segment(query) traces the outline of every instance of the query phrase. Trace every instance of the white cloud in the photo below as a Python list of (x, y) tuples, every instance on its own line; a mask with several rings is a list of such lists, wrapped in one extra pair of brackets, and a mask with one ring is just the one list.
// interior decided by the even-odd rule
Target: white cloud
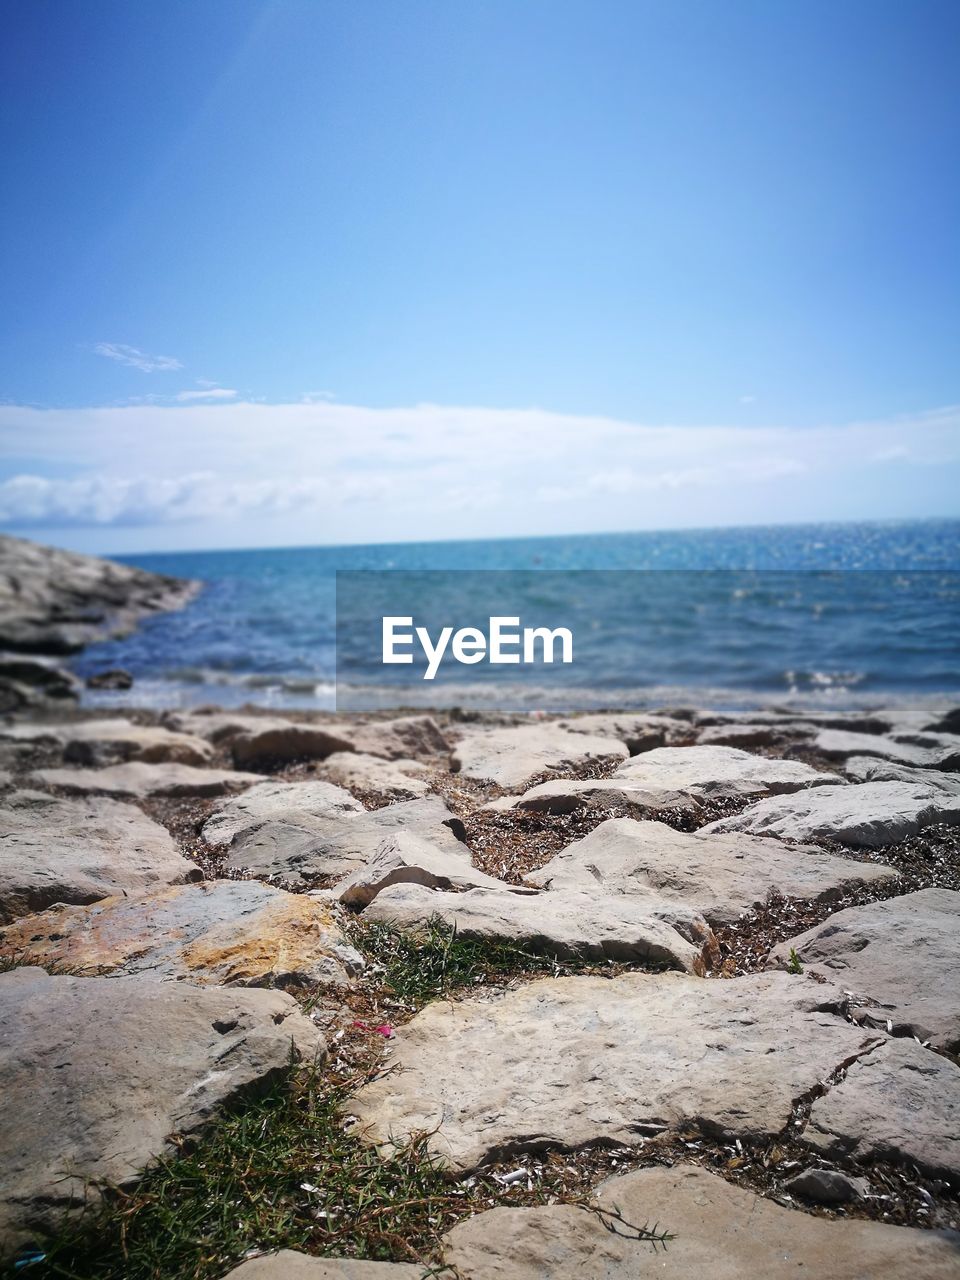
[[(960, 485), (960, 408), (945, 409), (904, 418), (809, 428), (654, 425), (528, 409), (509, 410), (430, 405), (383, 409), (324, 402), (268, 404), (226, 398), (227, 388), (203, 387), (180, 401), (66, 410), (0, 405), (0, 460), (9, 459), (0, 489), (0, 524), (45, 530), (158, 526), (151, 545), (168, 544), (162, 528), (187, 528), (182, 545), (235, 545), (501, 536), (517, 534), (849, 518), (955, 512)], [(878, 458), (900, 459), (900, 467), (877, 467)]]
[(215, 386), (204, 385), (199, 389), (182, 391), (176, 395), (175, 399), (179, 402), (225, 401), (235, 399), (238, 394), (237, 390), (222, 388)]
[(100, 342), (94, 345), (93, 349), (95, 353), (127, 366), (139, 369), (144, 372), (175, 371), (183, 367), (181, 362), (176, 358), (160, 355), (150, 355), (130, 345)]

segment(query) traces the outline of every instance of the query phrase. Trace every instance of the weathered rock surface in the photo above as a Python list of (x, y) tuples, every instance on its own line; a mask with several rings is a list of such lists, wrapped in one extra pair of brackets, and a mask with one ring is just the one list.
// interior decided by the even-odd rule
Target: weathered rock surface
[(68, 800), (33, 791), (17, 791), (4, 796), (0, 808), (0, 923), (44, 909), (56, 902), (87, 904), (114, 894), (141, 891), (201, 878), (200, 869), (182, 857), (170, 834), (135, 807), (102, 799)]
[(960, 798), (928, 783), (872, 782), (840, 787), (823, 787), (791, 795), (770, 797), (757, 802), (739, 814), (720, 819), (703, 827), (702, 832), (742, 832), (798, 841), (825, 839), (856, 847), (881, 848), (898, 842), (935, 823), (960, 824)]
[(506, 789), (521, 788), (536, 775), (548, 770), (575, 770), (589, 764), (623, 759), (629, 754), (625, 745), (615, 738), (568, 731), (555, 723), (545, 723), (468, 733), (453, 751), (451, 769), (474, 779), (493, 782)]
[(445, 763), (451, 746), (434, 719), (427, 715), (403, 717), (351, 726), (348, 735), (355, 751), (389, 760), (401, 760), (407, 757), (426, 759), (433, 757), (443, 757)]
[(318, 1258), (288, 1250), (284, 1250), (247, 1261), (229, 1273), (223, 1280), (420, 1280), (437, 1275), (436, 1268), (417, 1264), (368, 1261), (352, 1258)]
[(798, 761), (766, 758), (731, 746), (662, 747), (631, 759), (620, 766), (612, 777), (613, 781), (627, 780), (635, 785), (668, 793), (684, 793), (700, 800), (720, 797), (791, 793), (799, 790), (842, 782), (836, 775), (821, 773)]
[(251, 718), (252, 723), (242, 731), (230, 734), (228, 738), (234, 764), (239, 769), (260, 769), (276, 767), (298, 760), (321, 760), (336, 752), (353, 750), (352, 743), (340, 727), (328, 724), (297, 723), (285, 719)]
[(657, 822), (617, 818), (600, 823), (587, 837), (568, 846), (527, 879), (534, 884), (556, 889), (573, 888), (608, 894), (658, 894), (671, 901), (685, 903), (699, 911), (714, 926), (733, 923), (742, 912), (763, 903), (771, 892), (807, 899), (831, 898), (857, 882), (876, 882), (895, 877), (893, 869), (829, 855), (816, 848), (788, 848), (777, 840), (752, 836), (687, 834)]
[(428, 794), (429, 785), (420, 775), (426, 771), (426, 766), (415, 760), (402, 758), (390, 761), (363, 753), (338, 752), (328, 756), (320, 767), (325, 777), (352, 792), (356, 791), (396, 800), (416, 798)]
[(77, 795), (98, 795), (137, 799), (157, 796), (172, 797), (215, 797), (235, 792), (261, 780), (259, 775), (209, 767), (203, 768), (174, 763), (152, 764), (137, 761), (98, 769), (62, 768), (37, 770), (33, 776), (34, 781)]
[(312, 818), (308, 827), (301, 826), (299, 820), (289, 822), (278, 818), (240, 832), (232, 842), (226, 861), (229, 868), (246, 870), (261, 876), (272, 877), (295, 888), (307, 887), (323, 878), (347, 876), (370, 861), (386, 837), (400, 831), (408, 831), (454, 854), (462, 852), (463, 825), (438, 797), (396, 803), (377, 810)]
[(814, 1203), (830, 1205), (842, 1204), (861, 1199), (870, 1192), (868, 1179), (854, 1177), (837, 1170), (818, 1168), (809, 1168), (792, 1177), (784, 1183), (784, 1190), (790, 1194)]
[(850, 1066), (844, 1079), (815, 1101), (803, 1139), (830, 1157), (842, 1154), (914, 1163), (925, 1175), (960, 1178), (960, 1069), (948, 1059), (907, 1039), (891, 1039)]
[(697, 736), (697, 745), (723, 745), (736, 747), (742, 749), (759, 746), (770, 746), (788, 737), (804, 736), (791, 728), (774, 724), (733, 723), (710, 725), (700, 730)]
[(159, 611), (182, 607), (196, 592), (199, 585), (93, 557), (44, 546), (7, 535), (0, 535), (0, 648), (40, 654), (65, 654), (75, 652), (94, 640), (130, 630), (141, 617)]
[(565, 814), (584, 808), (614, 808), (640, 812), (649, 810), (660, 811), (668, 809), (687, 812), (695, 816), (700, 810), (699, 802), (688, 794), (653, 788), (625, 779), (576, 780), (554, 779), (536, 785), (517, 797), (502, 797), (484, 807), (501, 812), (515, 811), (555, 814)]
[(61, 746), (66, 762), (87, 766), (98, 766), (135, 760), (150, 763), (168, 762), (202, 766), (212, 758), (213, 750), (209, 743), (199, 737), (170, 731), (161, 727), (141, 726), (122, 719), (105, 720), (80, 720), (71, 724), (26, 724), (0, 728), (0, 739), (39, 745), (52, 744)]
[(633, 973), (610, 979), (586, 976), (534, 982), (496, 995), (430, 1005), (396, 1033), (392, 1061), (401, 1069), (364, 1086), (349, 1104), (369, 1139), (381, 1144), (417, 1132), (434, 1132), (431, 1144), (455, 1169), (466, 1169), (525, 1150), (603, 1142), (631, 1145), (642, 1135), (691, 1121), (723, 1134), (771, 1135), (780, 1132), (790, 1119), (793, 1103), (843, 1064), (877, 1043), (877, 1036), (842, 1020), (834, 1011), (843, 995), (836, 989), (777, 972), (748, 976), (733, 982), (709, 981), (681, 974)]
[(80, 693), (80, 683), (73, 674), (50, 659), (34, 655), (0, 652), (0, 712), (7, 713), (29, 708), (46, 709), (76, 701)]
[(0, 929), (0, 955), (22, 956), (43, 967), (54, 967), (84, 976), (148, 974), (155, 978), (185, 978), (194, 983), (248, 986), (299, 986), (323, 983), (342, 985), (363, 968), (363, 958), (350, 946), (327, 905), (252, 881), (217, 880), (193, 885), (171, 887), (146, 894), (110, 897), (87, 907), (57, 905)]
[(55, 1228), (60, 1212), (83, 1203), (86, 1179), (105, 1180), (128, 1186), (151, 1160), (166, 1150), (170, 1134), (195, 1132), (223, 1104), (241, 1093), (279, 1079), (290, 1060), (291, 1040), (305, 1056), (322, 1052), (323, 1040), (292, 998), (281, 992), (204, 988), (185, 983), (159, 983), (147, 978), (107, 978), (51, 977), (38, 968), (22, 968), (0, 975), (0, 1130), (4, 1135), (4, 1158), (0, 1174), (0, 1241), (9, 1246), (29, 1239), (36, 1230)]
[(363, 805), (341, 787), (320, 779), (303, 782), (260, 781), (241, 795), (227, 800), (216, 808), (204, 824), (202, 834), (207, 843), (214, 846), (229, 844), (241, 832), (276, 820), (304, 831), (322, 829), (322, 825), (328, 818), (363, 812)]
[(873, 757), (855, 756), (845, 760), (843, 767), (848, 777), (857, 782), (874, 782), (901, 781), (935, 788), (960, 797), (960, 774), (910, 766)]
[(806, 968), (843, 986), (862, 1001), (853, 1016), (877, 1026), (892, 1022), (894, 1034), (908, 1034), (955, 1053), (960, 1047), (960, 893), (937, 887), (838, 912), (825, 922), (772, 949), (769, 964), (786, 966), (793, 948)]
[(955, 753), (948, 748), (929, 749), (894, 740), (890, 737), (827, 729), (818, 734), (813, 744), (814, 749), (829, 759), (845, 760), (852, 756), (872, 756), (912, 766), (938, 768), (948, 764)]
[[(671, 1280), (708, 1276), (715, 1280), (900, 1280), (951, 1280), (956, 1275), (960, 1233), (927, 1231), (858, 1220), (829, 1220), (782, 1207), (699, 1167), (680, 1165), (672, 1168), (646, 1168), (605, 1182), (597, 1192), (598, 1215), (573, 1205), (527, 1208), (498, 1207), (459, 1223), (444, 1237), (444, 1260), (467, 1280), (581, 1280), (592, 1276), (608, 1280), (636, 1280), (648, 1276)], [(675, 1235), (664, 1250), (639, 1240), (621, 1223), (656, 1224)]]
[(393, 885), (416, 885), (430, 889), (451, 890), (458, 893), (471, 888), (484, 887), (498, 892), (513, 893), (533, 892), (517, 889), (484, 873), (473, 866), (468, 848), (458, 842), (457, 849), (447, 842), (441, 846), (412, 832), (401, 829), (394, 834), (386, 836), (369, 861), (336, 886), (335, 896), (347, 906), (358, 909), (368, 906), (381, 892)]
[(626, 962), (643, 961), (702, 975), (716, 950), (717, 943), (705, 921), (697, 914), (651, 896), (646, 899), (607, 895), (574, 889), (538, 894), (510, 893), (505, 886), (449, 893), (410, 883), (384, 887), (364, 913), (364, 919), (395, 923), (404, 927), (415, 927), (437, 916), (461, 937), (500, 943), (515, 943), (560, 959), (607, 959)]
[(617, 739), (625, 745), (632, 756), (667, 744), (677, 738), (688, 738), (692, 727), (685, 721), (657, 715), (615, 714), (605, 714), (601, 713), (578, 716), (558, 721), (559, 726), (572, 732)]
[(67, 762), (85, 766), (98, 766), (135, 760), (150, 763), (174, 763), (203, 766), (212, 759), (213, 749), (205, 740), (194, 736), (172, 732), (161, 727), (135, 725), (123, 720), (83, 721), (63, 728), (64, 757)]

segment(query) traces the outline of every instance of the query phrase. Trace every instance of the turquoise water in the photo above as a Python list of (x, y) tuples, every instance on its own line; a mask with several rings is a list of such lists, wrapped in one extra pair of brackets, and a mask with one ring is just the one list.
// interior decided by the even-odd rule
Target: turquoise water
[[(587, 680), (580, 685), (572, 671), (561, 690), (541, 688), (528, 672), (520, 682), (480, 680), (457, 688), (455, 699), (435, 689), (378, 692), (383, 670), (361, 669), (350, 677), (369, 692), (369, 705), (420, 700), (555, 709), (609, 705), (650, 705), (695, 690), (699, 700), (743, 706), (776, 700), (853, 701), (960, 689), (960, 521), (795, 526), (472, 542), (182, 553), (125, 557), (130, 564), (203, 581), (205, 589), (185, 611), (148, 620), (133, 636), (89, 648), (74, 664), (80, 675), (115, 665), (130, 669), (137, 683), (129, 695), (97, 695), (103, 702), (182, 706), (204, 703), (329, 707), (335, 702), (335, 570), (603, 570), (602, 575), (574, 574), (579, 615), (598, 620)], [(473, 624), (470, 576), (451, 573), (444, 589), (452, 621)]]

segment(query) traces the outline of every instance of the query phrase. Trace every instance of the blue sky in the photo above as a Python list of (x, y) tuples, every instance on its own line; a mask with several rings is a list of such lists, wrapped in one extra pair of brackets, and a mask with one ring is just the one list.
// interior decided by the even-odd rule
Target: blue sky
[(0, 430), (0, 525), (89, 550), (351, 541), (960, 513), (960, 172), (960, 92), (956, 75), (960, 6), (928, 0), (725, 0), (474, 0), (213, 0), (153, 3), (16, 0), (2, 5), (2, 134)]

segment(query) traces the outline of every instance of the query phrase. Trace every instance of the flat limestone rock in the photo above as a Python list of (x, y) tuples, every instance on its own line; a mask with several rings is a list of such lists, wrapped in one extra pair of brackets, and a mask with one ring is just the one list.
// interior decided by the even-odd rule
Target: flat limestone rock
[(211, 760), (214, 750), (204, 739), (159, 727), (138, 725), (122, 720), (81, 721), (73, 725), (63, 726), (60, 735), (64, 743), (64, 758), (67, 762), (84, 766), (98, 766), (135, 760), (150, 763), (173, 763), (202, 766)]
[(843, 763), (844, 772), (855, 782), (870, 782), (901, 781), (929, 786), (960, 797), (960, 774), (929, 769), (923, 769), (874, 757), (852, 756)]
[(836, 775), (818, 772), (802, 762), (757, 756), (734, 746), (715, 746), (666, 747), (647, 752), (622, 764), (612, 777), (613, 781), (625, 780), (651, 790), (687, 794), (699, 799), (791, 793), (799, 790), (842, 782)]
[(678, 737), (688, 737), (692, 731), (690, 725), (684, 721), (656, 715), (607, 714), (601, 713), (578, 716), (558, 721), (559, 726), (572, 732), (617, 739), (626, 746), (631, 756), (664, 745)]
[(241, 832), (270, 821), (280, 821), (307, 831), (319, 828), (326, 819), (363, 811), (363, 806), (348, 791), (328, 781), (311, 780), (303, 782), (260, 781), (241, 795), (229, 799), (217, 807), (204, 823), (202, 834), (208, 845), (219, 846), (229, 844)]
[(229, 794), (261, 780), (260, 775), (215, 768), (200, 768), (183, 764), (154, 764), (132, 762), (99, 769), (63, 768), (37, 770), (33, 775), (34, 780), (75, 795), (98, 795), (137, 799), (159, 796), (166, 797), (213, 797)]
[(765, 902), (771, 892), (804, 899), (830, 899), (853, 884), (895, 878), (895, 870), (831, 855), (815, 848), (787, 848), (777, 840), (752, 836), (687, 834), (658, 822), (613, 818), (600, 824), (584, 838), (568, 846), (537, 871), (526, 877), (531, 883), (552, 889), (573, 888), (605, 894), (658, 894), (672, 902), (682, 902), (701, 912), (712, 926), (734, 923), (741, 913)]
[(297, 820), (271, 820), (242, 831), (233, 839), (226, 861), (226, 867), (276, 879), (293, 888), (303, 888), (329, 877), (343, 878), (366, 865), (377, 852), (385, 838), (401, 831), (407, 831), (455, 855), (463, 853), (463, 826), (438, 796), (396, 803), (376, 810), (314, 816), (306, 828)]
[(506, 887), (472, 889), (462, 892), (439, 892), (419, 884), (398, 884), (382, 890), (364, 913), (364, 919), (415, 927), (436, 917), (456, 929), (458, 937), (501, 943), (513, 943), (561, 959), (606, 959), (625, 962), (643, 961), (702, 975), (717, 948), (716, 940), (702, 917), (652, 896), (642, 899), (593, 893), (572, 889), (532, 895), (503, 892)]
[(802, 1139), (832, 1158), (841, 1155), (909, 1162), (931, 1177), (960, 1178), (960, 1069), (951, 1060), (922, 1047), (911, 1039), (891, 1039), (850, 1066), (844, 1079), (815, 1101)]
[[(668, 1280), (708, 1277), (712, 1280), (799, 1280), (947, 1280), (956, 1276), (960, 1233), (920, 1230), (861, 1220), (830, 1220), (782, 1207), (697, 1166), (679, 1165), (672, 1168), (646, 1168), (604, 1182), (595, 1196), (600, 1215), (572, 1205), (524, 1208), (497, 1207), (460, 1222), (444, 1238), (443, 1260), (467, 1280), (579, 1280), (602, 1276), (604, 1280), (638, 1280), (648, 1276)], [(664, 1249), (638, 1240), (618, 1222), (658, 1225), (675, 1236)]]
[(313, 1257), (290, 1250), (283, 1251), (248, 1260), (230, 1272), (222, 1280), (420, 1280), (437, 1275), (436, 1268), (417, 1264), (368, 1261), (352, 1258), (325, 1258)]
[(633, 972), (611, 979), (589, 976), (542, 980), (490, 995), (430, 1005), (396, 1032), (391, 1062), (399, 1068), (365, 1086), (350, 1100), (350, 1112), (359, 1118), (358, 1132), (379, 1145), (419, 1132), (432, 1133), (431, 1147), (457, 1171), (526, 1151), (604, 1143), (631, 1146), (646, 1134), (695, 1121), (720, 1134), (766, 1136), (780, 1133), (791, 1117), (793, 1103), (839, 1067), (878, 1042), (878, 1037), (838, 1017), (841, 991), (780, 972), (746, 976), (733, 981), (712, 981), (677, 973), (650, 974)]
[(482, 872), (472, 865), (469, 849), (461, 843), (457, 849), (447, 845), (440, 846), (409, 831), (401, 830), (386, 836), (369, 862), (337, 885), (334, 894), (345, 905), (357, 909), (365, 908), (382, 892), (391, 886), (408, 885), (461, 892), (468, 889), (482, 887), (503, 893), (532, 893), (517, 889)]
[(170, 834), (136, 807), (105, 799), (69, 800), (34, 791), (16, 791), (4, 796), (0, 805), (0, 924), (59, 903), (86, 904), (122, 892), (139, 892), (201, 878), (201, 870), (182, 856)]
[(224, 1104), (250, 1088), (261, 1088), (279, 1080), (290, 1062), (291, 1041), (305, 1057), (323, 1053), (323, 1040), (291, 996), (281, 992), (197, 987), (187, 983), (160, 983), (145, 977), (115, 979), (50, 976), (38, 968), (20, 968), (0, 975), (0, 1130), (4, 1135), (4, 1159), (0, 1175), (0, 1242), (8, 1246), (28, 1241), (36, 1231), (54, 1228), (62, 1211), (82, 1205), (86, 1178), (131, 1185), (150, 1161), (167, 1150), (170, 1135), (195, 1132)]
[(261, 728), (278, 722), (277, 717), (269, 717), (225, 710), (201, 710), (192, 711), (168, 711), (163, 715), (164, 725), (175, 731), (202, 738), (216, 745), (222, 745), (241, 733), (255, 733)]
[(239, 769), (275, 767), (302, 759), (322, 760), (335, 752), (354, 750), (352, 743), (338, 727), (330, 724), (298, 723), (280, 718), (272, 719), (250, 717), (256, 722), (240, 732), (230, 735), (228, 739), (235, 767)]
[(621, 809), (638, 812), (672, 810), (685, 812), (694, 817), (700, 810), (699, 802), (688, 794), (648, 786), (615, 777), (610, 779), (578, 780), (554, 779), (536, 785), (517, 797), (502, 797), (483, 807), (488, 810), (501, 812), (516, 811), (563, 815), (582, 809)]
[(0, 955), (26, 956), (31, 964), (62, 969), (81, 976), (147, 974), (154, 978), (188, 979), (191, 983), (248, 986), (304, 986), (318, 983), (344, 985), (363, 967), (362, 957), (350, 946), (327, 905), (252, 881), (220, 880), (163, 889), (147, 894), (111, 897), (87, 907), (56, 905), (0, 930)]
[(506, 789), (522, 788), (533, 777), (547, 770), (570, 771), (595, 763), (627, 758), (628, 748), (615, 738), (571, 732), (555, 723), (542, 723), (468, 733), (454, 750), (451, 760), (451, 770), (475, 779), (492, 782)]
[(434, 719), (427, 715), (394, 718), (390, 720), (372, 721), (365, 724), (344, 726), (343, 733), (351, 741), (354, 751), (389, 760), (401, 760), (407, 757), (423, 759), (442, 756), (445, 764), (451, 746)]
[(0, 739), (37, 745), (56, 745), (62, 748), (64, 759), (69, 763), (90, 766), (137, 760), (149, 763), (169, 762), (201, 766), (209, 762), (214, 750), (205, 740), (194, 735), (175, 732), (162, 727), (142, 726), (122, 719), (81, 721), (62, 724), (43, 723), (18, 725), (0, 729)]
[(960, 1047), (960, 892), (939, 888), (930, 888), (914, 893), (838, 912), (821, 924), (772, 949), (768, 964), (785, 967), (794, 948), (805, 968), (840, 985), (863, 1000), (854, 1017), (880, 1027), (891, 1021), (895, 1035), (909, 1034), (940, 1049), (956, 1052)]
[(945, 752), (924, 748), (897, 741), (890, 737), (850, 732), (832, 729), (826, 729), (819, 733), (812, 744), (813, 748), (828, 759), (845, 760), (852, 756), (872, 756), (916, 767), (935, 767)]
[(427, 770), (421, 762), (401, 758), (393, 761), (362, 753), (338, 752), (328, 757), (321, 766), (324, 777), (351, 792), (357, 791), (391, 799), (413, 799), (427, 794), (430, 786), (420, 775)]
[(924, 782), (869, 782), (838, 787), (820, 787), (815, 790), (763, 799), (737, 814), (712, 822), (701, 829), (703, 833), (722, 832), (741, 832), (797, 841), (826, 839), (855, 847), (883, 848), (915, 834), (926, 826), (942, 823), (953, 825), (960, 823), (960, 798)]

